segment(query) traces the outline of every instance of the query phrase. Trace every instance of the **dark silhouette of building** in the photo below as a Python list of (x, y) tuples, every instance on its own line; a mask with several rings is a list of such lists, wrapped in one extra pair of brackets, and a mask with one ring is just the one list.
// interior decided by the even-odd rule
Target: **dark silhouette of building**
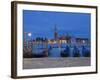
[(54, 39), (57, 40), (58, 38), (58, 33), (56, 25), (55, 24), (54, 33)]

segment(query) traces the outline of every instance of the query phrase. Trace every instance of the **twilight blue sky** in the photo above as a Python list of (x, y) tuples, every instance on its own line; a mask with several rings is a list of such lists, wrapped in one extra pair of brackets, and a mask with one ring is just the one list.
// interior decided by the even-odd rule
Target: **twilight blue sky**
[(54, 38), (53, 34), (54, 32), (54, 26), (56, 25), (59, 35), (63, 35), (68, 34), (75, 37), (83, 37), (90, 38), (90, 28), (91, 24), (90, 26), (91, 15), (87, 13), (77, 13), (71, 12), (73, 13), (69, 12), (59, 12), (43, 11), (39, 11), (27, 10), (23, 10), (23, 23), (24, 31), (27, 32), (31, 32), (32, 34), (32, 36), (33, 38), (40, 37)]

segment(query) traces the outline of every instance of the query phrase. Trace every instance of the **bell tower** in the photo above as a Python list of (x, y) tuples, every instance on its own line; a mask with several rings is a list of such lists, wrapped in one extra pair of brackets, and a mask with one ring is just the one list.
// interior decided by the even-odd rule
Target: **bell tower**
[(54, 39), (57, 40), (58, 38), (58, 34), (56, 25), (55, 24), (54, 31)]

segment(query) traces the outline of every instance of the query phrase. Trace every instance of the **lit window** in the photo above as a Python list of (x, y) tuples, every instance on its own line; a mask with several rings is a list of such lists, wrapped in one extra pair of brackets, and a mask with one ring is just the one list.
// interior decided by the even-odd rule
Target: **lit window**
[(85, 40), (81, 41), (84, 43), (85, 43)]

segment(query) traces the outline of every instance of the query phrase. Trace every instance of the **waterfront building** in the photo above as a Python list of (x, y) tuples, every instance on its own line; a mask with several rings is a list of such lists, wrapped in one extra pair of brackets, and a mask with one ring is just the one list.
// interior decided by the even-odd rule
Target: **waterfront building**
[(23, 48), (24, 46), (23, 51), (24, 55), (26, 55), (28, 51), (27, 50), (27, 44), (26, 37), (27, 33), (25, 32), (24, 31), (24, 35), (23, 39), (24, 37), (23, 44)]
[(76, 43), (79, 44), (85, 44), (89, 45), (90, 44), (90, 40), (87, 38), (76, 38)]
[[(70, 47), (68, 48), (72, 50), (70, 51), (73, 51), (72, 49), (74, 45), (75, 47), (74, 46), (75, 50), (76, 50), (78, 51), (71, 52), (70, 53), (72, 54), (73, 52), (76, 56), (76, 54), (79, 56), (80, 51), (82, 52), (80, 47), (85, 45), (83, 44), (85, 44), (87, 45), (85, 46), (90, 45), (90, 39), (86, 38), (74, 37), (71, 36), (66, 33), (66, 35), (59, 35), (59, 33), (56, 25), (54, 28), (54, 34), (53, 32), (54, 38), (48, 38), (44, 37), (46, 38), (41, 37), (31, 38), (31, 35), (33, 34), (29, 33), (29, 34), (26, 32), (24, 32), (24, 36), (23, 45), (24, 48), (23, 49), (24, 55), (29, 56), (33, 55), (38, 57), (43, 56), (48, 56), (49, 52), (50, 54), (49, 50), (55, 48), (57, 49), (58, 48), (62, 50), (62, 56), (65, 55), (66, 51), (67, 52), (69, 51), (67, 50), (66, 49), (66, 46)], [(28, 35), (27, 39), (26, 40), (26, 35)], [(88, 50), (87, 53), (89, 53)], [(80, 50), (79, 52), (78, 49)], [(63, 50), (64, 48), (65, 50)], [(59, 53), (60, 55), (60, 52)]]

